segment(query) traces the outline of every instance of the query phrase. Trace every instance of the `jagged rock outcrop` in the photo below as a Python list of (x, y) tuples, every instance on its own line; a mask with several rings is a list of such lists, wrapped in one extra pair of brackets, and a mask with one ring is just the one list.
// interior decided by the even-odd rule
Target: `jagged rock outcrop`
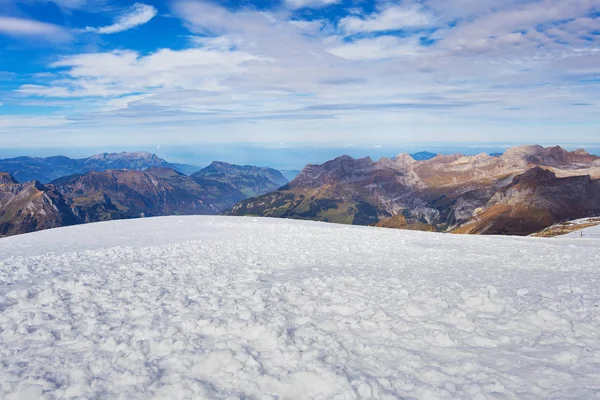
[(472, 220), (455, 230), (456, 233), (498, 234), (513, 235), (525, 235), (536, 232), (557, 222), (600, 215), (600, 179), (592, 179), (588, 176), (579, 176), (559, 178), (551, 171), (545, 170), (539, 167), (535, 167), (514, 178), (511, 184), (498, 190), (486, 205), (476, 214)]
[(8, 174), (0, 173), (0, 236), (5, 236), (68, 225), (72, 225), (82, 222), (72, 211), (68, 201), (51, 186), (46, 186), (36, 181), (20, 184)]
[(0, 173), (0, 185), (3, 184), (18, 184), (18, 181), (12, 177), (9, 173), (1, 172)]

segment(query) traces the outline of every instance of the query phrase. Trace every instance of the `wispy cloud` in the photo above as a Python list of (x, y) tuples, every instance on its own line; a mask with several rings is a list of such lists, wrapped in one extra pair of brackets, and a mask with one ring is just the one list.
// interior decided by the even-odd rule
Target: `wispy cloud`
[(285, 0), (285, 4), (289, 7), (294, 9), (305, 8), (314, 8), (316, 9), (325, 7), (334, 4), (340, 3), (341, 0)]
[(152, 91), (158, 89), (168, 89), (175, 90), (190, 87), (214, 90), (218, 89), (222, 80), (239, 69), (243, 63), (257, 58), (246, 53), (230, 51), (218, 51), (202, 49), (190, 49), (178, 51), (164, 49), (157, 52), (144, 56), (132, 51), (118, 51), (103, 53), (94, 53), (65, 57), (51, 65), (55, 68), (68, 68), (67, 74), (71, 79), (61, 79), (52, 81), (47, 85), (22, 85), (19, 90), (21, 93), (47, 97), (104, 97), (119, 96), (131, 93)]
[(392, 36), (379, 36), (381, 37), (361, 39), (332, 48), (328, 50), (330, 53), (349, 60), (381, 60), (393, 58), (414, 56), (421, 51), (418, 40), (412, 38), (408, 39), (404, 39)]
[(528, 51), (533, 50), (537, 53), (549, 53), (554, 49), (562, 47), (566, 51), (571, 44), (578, 41), (576, 35), (569, 35), (561, 38), (560, 42), (556, 40), (557, 32), (562, 31), (564, 27), (568, 26), (567, 22), (581, 18), (592, 12), (598, 5), (597, 0), (581, 0), (574, 2), (558, 0), (540, 0), (503, 8), (491, 8), (473, 18), (459, 22), (453, 29), (440, 31), (439, 36), (443, 37), (443, 45), (447, 48), (456, 50), (486, 52), (500, 50), (508, 46), (513, 53), (513, 57), (523, 50)]
[(364, 17), (360, 16), (350, 16), (342, 18), (338, 24), (339, 28), (344, 32), (350, 34), (362, 32), (373, 32), (395, 30), (411, 28), (417, 28), (431, 26), (434, 21), (433, 16), (421, 7), (416, 5), (411, 7), (399, 6), (388, 6), (379, 12), (368, 15)]
[(91, 32), (96, 32), (100, 34), (112, 34), (122, 32), (136, 27), (145, 24), (157, 15), (157, 10), (152, 6), (140, 3), (136, 3), (128, 9), (126, 13), (117, 18), (113, 24), (107, 26), (95, 28), (93, 27), (87, 27), (84, 31)]
[(11, 17), (0, 17), (0, 33), (13, 36), (26, 37), (41, 37), (50, 40), (67, 40), (70, 34), (64, 29), (56, 25), (51, 24), (35, 20)]

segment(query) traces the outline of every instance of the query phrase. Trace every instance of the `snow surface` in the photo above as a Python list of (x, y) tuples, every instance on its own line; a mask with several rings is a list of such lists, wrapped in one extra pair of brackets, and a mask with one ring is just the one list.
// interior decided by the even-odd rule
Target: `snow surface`
[(459, 236), (286, 220), (221, 217), (164, 217), (83, 225), (0, 239), (0, 399), (104, 398), (327, 399), (381, 398), (392, 399), (592, 399), (600, 396), (600, 240)]

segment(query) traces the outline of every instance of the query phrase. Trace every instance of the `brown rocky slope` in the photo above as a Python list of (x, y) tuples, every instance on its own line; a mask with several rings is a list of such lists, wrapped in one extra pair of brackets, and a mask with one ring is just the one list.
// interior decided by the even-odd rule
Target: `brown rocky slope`
[[(530, 191), (505, 206), (509, 215), (519, 215), (525, 222), (514, 229), (515, 220), (496, 218), (495, 223), (486, 228), (463, 228), (477, 216), (481, 222), (488, 215), (497, 215), (501, 205), (486, 214), (487, 210), (496, 204), (500, 196), (510, 196), (517, 188), (509, 192), (518, 176), (525, 174), (524, 181), (529, 179), (528, 171), (535, 169), (548, 172), (556, 179), (578, 177), (573, 182), (591, 181), (600, 177), (600, 158), (581, 150), (569, 152), (559, 147), (545, 147), (535, 145), (510, 148), (501, 156), (495, 157), (484, 154), (474, 156), (440, 155), (428, 160), (418, 161), (406, 154), (374, 161), (369, 158), (359, 159), (343, 156), (322, 165), (309, 165), (289, 184), (274, 192), (240, 202), (226, 213), (230, 215), (251, 215), (306, 219), (366, 225), (378, 224), (389, 226), (419, 226), (440, 231), (461, 231), (472, 229), (476, 232), (489, 234), (502, 233), (525, 235), (534, 232), (533, 228), (544, 223), (553, 223), (563, 219), (596, 212), (592, 206), (579, 200), (579, 196), (594, 196), (594, 183), (584, 189), (577, 182), (569, 193), (560, 194), (560, 202), (536, 200), (536, 196), (550, 196), (542, 190), (544, 179), (536, 180), (530, 185), (540, 185), (540, 191)], [(518, 211), (523, 201), (534, 201), (539, 210), (549, 209), (539, 223), (527, 222), (532, 218)], [(398, 223), (401, 214), (407, 222)], [(503, 219), (512, 226), (508, 227), (502, 224)]]
[(201, 214), (216, 214), (246, 197), (232, 185), (216, 181), (195, 179), (171, 169), (163, 168), (154, 168), (143, 171), (121, 170), (112, 170), (65, 177), (44, 185), (36, 181), (20, 184), (8, 174), (0, 173), (0, 236), (5, 236), (82, 223), (118, 219), (166, 215)]
[(11, 175), (4, 173), (0, 173), (0, 236), (5, 236), (79, 223), (82, 221), (73, 213), (67, 200), (51, 186), (43, 185), (36, 181), (20, 184)]

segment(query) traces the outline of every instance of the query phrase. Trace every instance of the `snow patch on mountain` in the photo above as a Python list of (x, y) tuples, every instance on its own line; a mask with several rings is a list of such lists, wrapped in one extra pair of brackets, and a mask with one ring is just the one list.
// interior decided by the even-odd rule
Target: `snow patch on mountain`
[[(569, 224), (575, 226), (575, 227), (580, 226), (582, 227), (587, 226), (587, 227), (577, 230), (561, 236), (561, 237), (566, 238), (589, 238), (600, 239), (600, 217), (595, 217), (593, 218), (586, 218), (570, 221)], [(593, 225), (595, 226), (588, 226)]]

